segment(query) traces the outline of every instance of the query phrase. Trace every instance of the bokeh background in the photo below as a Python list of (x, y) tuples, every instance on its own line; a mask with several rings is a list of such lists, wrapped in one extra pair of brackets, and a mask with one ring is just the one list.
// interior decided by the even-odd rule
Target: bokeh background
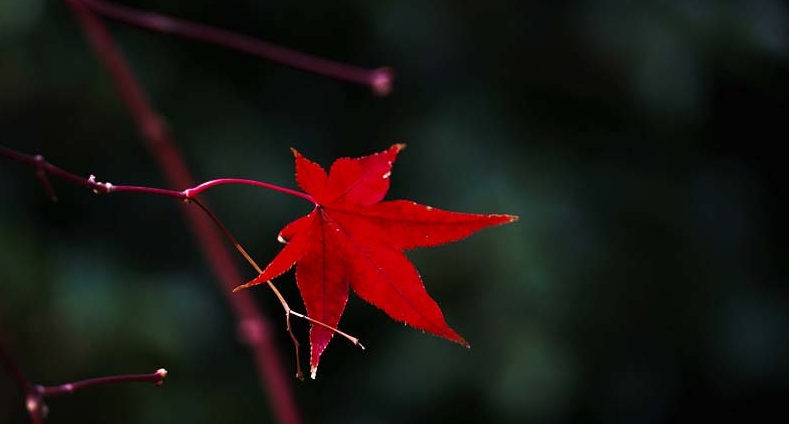
[[(121, 3), (227, 28), (304, 51), (366, 67), (392, 66), (398, 75), (392, 95), (381, 100), (364, 88), (311, 75), (241, 54), (111, 23), (111, 28), (158, 109), (165, 116), (198, 178), (248, 177), (295, 188), (290, 145), (326, 166), (336, 157), (365, 155), (401, 141), (409, 144), (395, 166), (389, 198), (406, 198), (452, 210), (519, 214), (518, 224), (486, 230), (460, 243), (409, 253), (451, 324), (473, 344), (470, 350), (399, 325), (353, 296), (340, 326), (364, 340), (364, 353), (336, 339), (325, 352), (317, 381), (292, 382), (301, 413), (311, 423), (489, 422), (500, 423), (756, 421), (767, 412), (786, 420), (785, 400), (789, 392), (789, 305), (785, 152), (789, 86), (789, 8), (781, 1), (668, 0), (641, 3), (623, 0), (451, 2), (351, 1), (117, 1)], [(261, 423), (274, 421), (250, 358), (238, 340), (234, 321), (173, 200), (133, 195), (99, 196), (56, 180), (60, 201), (51, 204), (30, 169), (3, 159), (0, 163), (0, 332), (33, 380), (49, 384), (111, 373), (148, 372), (162, 366), (171, 372), (163, 389), (130, 384), (91, 390), (50, 401), (52, 423)], [(164, 186), (163, 179), (69, 11), (57, 0), (0, 0), (0, 144), (29, 153), (40, 153), (65, 169), (117, 183)], [(206, 194), (214, 209), (261, 263), (276, 255), (278, 229), (310, 208), (302, 200), (252, 188), (227, 186)], [(292, 374), (294, 366), (280, 307), (267, 289), (254, 294), (276, 327), (283, 366)], [(18, 387), (0, 372), (0, 423), (27, 423)], [(293, 305), (301, 304), (290, 272), (278, 282)], [(305, 342), (308, 326), (296, 321), (296, 331)], [(249, 278), (255, 273), (238, 260)]]

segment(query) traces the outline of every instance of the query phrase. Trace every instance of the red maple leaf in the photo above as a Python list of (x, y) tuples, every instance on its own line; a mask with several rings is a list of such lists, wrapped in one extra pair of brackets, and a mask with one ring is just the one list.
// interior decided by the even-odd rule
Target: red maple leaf
[[(337, 326), (348, 299), (349, 287), (361, 298), (381, 309), (393, 319), (466, 346), (467, 342), (447, 324), (438, 305), (427, 293), (416, 269), (402, 252), (407, 249), (432, 246), (459, 240), (485, 227), (513, 222), (518, 217), (510, 215), (487, 215), (450, 212), (404, 200), (381, 202), (389, 188), (392, 164), (405, 145), (397, 143), (385, 151), (361, 158), (342, 158), (335, 161), (328, 175), (321, 166), (307, 159), (294, 149), (297, 184), (315, 199), (316, 207), (311, 213), (288, 224), (280, 233), (278, 239), (286, 245), (260, 275), (236, 290), (260, 284), (277, 277), (296, 264), (296, 281), (309, 316), (333, 327)], [(310, 331), (311, 355), (311, 375), (314, 379), (320, 357), (335, 332), (313, 324)]]

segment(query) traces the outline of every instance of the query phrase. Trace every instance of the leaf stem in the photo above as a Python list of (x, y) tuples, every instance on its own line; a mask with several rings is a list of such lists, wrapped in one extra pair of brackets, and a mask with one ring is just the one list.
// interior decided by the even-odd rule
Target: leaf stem
[(299, 191), (286, 188), (272, 184), (249, 179), (229, 178), (223, 178), (219, 179), (216, 179), (202, 183), (191, 189), (184, 190), (183, 193), (188, 197), (192, 197), (208, 189), (219, 185), (228, 184), (239, 184), (250, 185), (269, 189), (302, 198), (312, 203), (317, 206), (316, 200), (309, 194)]
[(376, 95), (385, 96), (390, 92), (393, 79), (393, 72), (388, 68), (367, 69), (317, 57), (233, 32), (156, 13), (138, 10), (124, 6), (97, 0), (76, 0), (93, 12), (110, 19), (149, 30), (204, 42), (277, 62), (305, 71), (345, 81), (369, 86)]
[[(296, 353), (298, 368), (297, 375), (300, 379), (302, 375), (300, 364), (298, 349), (299, 344), (291, 330), (290, 325), (290, 316), (292, 315), (310, 322), (324, 327), (347, 339), (353, 344), (365, 351), (365, 347), (360, 343), (358, 338), (352, 336), (338, 329), (306, 315), (295, 311), (291, 308), (281, 293), (276, 287), (270, 279), (266, 282), (281, 304), (286, 314), (286, 326), (296, 347)], [(236, 239), (226, 226), (219, 219), (211, 210), (198, 200), (193, 198), (192, 201), (207, 214), (233, 245), (236, 249), (255, 270), (258, 274), (262, 274), (263, 270), (240, 243)], [(240, 286), (235, 288), (234, 292), (238, 290)]]

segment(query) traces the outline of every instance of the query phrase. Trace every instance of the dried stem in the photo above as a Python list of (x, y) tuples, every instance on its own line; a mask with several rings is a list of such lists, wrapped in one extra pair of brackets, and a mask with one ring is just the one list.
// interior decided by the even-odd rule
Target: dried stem
[(150, 12), (137, 10), (128, 7), (96, 0), (75, 0), (93, 12), (110, 19), (160, 33), (164, 33), (216, 45), (232, 50), (239, 51), (309, 72), (345, 81), (369, 86), (376, 95), (385, 96), (391, 91), (393, 72), (388, 68), (367, 69), (317, 57), (226, 30)]
[[(289, 332), (297, 347), (297, 363), (298, 361), (298, 343), (290, 328), (289, 319), (291, 315), (301, 318), (312, 323), (326, 328), (347, 339), (353, 344), (364, 350), (364, 346), (360, 343), (358, 338), (352, 336), (336, 328), (298, 312), (293, 310), (270, 279), (267, 283), (280, 302), (287, 315), (286, 321)], [(223, 232), (226, 237), (251, 266), (255, 269), (258, 274), (262, 274), (263, 270), (236, 239), (226, 226), (222, 223), (214, 213), (201, 202), (194, 198), (190, 200), (201, 208), (214, 222), (219, 229)], [(235, 292), (245, 286), (239, 286), (234, 289)], [(209, 182), (199, 186), (209, 186)], [(190, 191), (185, 189), (184, 194)]]

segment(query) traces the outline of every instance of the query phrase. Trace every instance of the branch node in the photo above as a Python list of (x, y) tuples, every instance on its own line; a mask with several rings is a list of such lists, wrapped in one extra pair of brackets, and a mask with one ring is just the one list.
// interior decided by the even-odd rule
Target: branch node
[(93, 193), (95, 194), (99, 194), (99, 192), (97, 188), (96, 188), (99, 184), (97, 180), (95, 175), (91, 174), (87, 180), (90, 185), (91, 185)]
[(154, 383), (157, 387), (162, 387), (164, 380), (168, 374), (167, 370), (163, 368), (161, 368), (157, 370), (155, 374), (159, 377), (159, 380)]
[(36, 165), (36, 174), (50, 198), (52, 202), (57, 202), (58, 198), (53, 186), (49, 180), (46, 170), (47, 163), (42, 155), (35, 155), (34, 158)]

